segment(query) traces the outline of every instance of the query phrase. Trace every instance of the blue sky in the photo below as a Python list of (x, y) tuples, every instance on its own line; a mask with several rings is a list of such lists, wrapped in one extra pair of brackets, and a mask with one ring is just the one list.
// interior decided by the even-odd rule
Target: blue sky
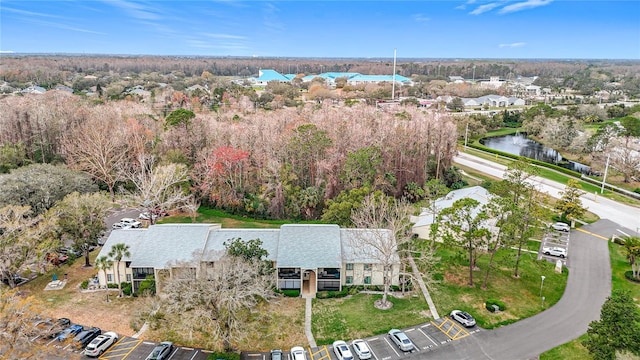
[(395, 47), (399, 58), (559, 58), (582, 59), (640, 59), (640, 1), (553, 0), (373, 1), (262, 1), (206, 0), (202, 1), (132, 0), (1, 0), (0, 5), (0, 52), (35, 53), (125, 54), (225, 56), (391, 58)]

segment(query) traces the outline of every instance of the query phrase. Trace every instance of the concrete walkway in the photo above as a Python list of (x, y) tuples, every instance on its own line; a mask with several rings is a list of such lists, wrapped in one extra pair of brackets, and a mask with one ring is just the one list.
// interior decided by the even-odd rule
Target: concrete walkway
[(308, 339), (309, 345), (312, 349), (317, 347), (317, 345), (313, 336), (311, 328), (312, 312), (312, 297), (305, 297), (306, 302), (305, 307), (305, 335), (306, 335)]
[(439, 319), (440, 317), (438, 313), (434, 303), (418, 269), (412, 256), (410, 254), (408, 257), (412, 270), (413, 277), (417, 280), (424, 296), (428, 304), (431, 314), (434, 319)]

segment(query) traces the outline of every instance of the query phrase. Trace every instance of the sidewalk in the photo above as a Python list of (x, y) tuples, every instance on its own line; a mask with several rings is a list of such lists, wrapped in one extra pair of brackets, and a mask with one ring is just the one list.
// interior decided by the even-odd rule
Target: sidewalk
[(316, 348), (317, 346), (311, 330), (312, 312), (312, 297), (305, 297), (306, 304), (305, 305), (305, 334), (307, 337), (309, 342), (309, 346), (312, 348)]

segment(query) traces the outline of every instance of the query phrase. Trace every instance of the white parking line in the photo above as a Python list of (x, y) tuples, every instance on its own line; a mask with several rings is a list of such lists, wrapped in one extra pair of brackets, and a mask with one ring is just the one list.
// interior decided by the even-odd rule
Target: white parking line
[(189, 359), (192, 360), (196, 357), (197, 353), (198, 355), (198, 350), (195, 350), (194, 355)]
[(144, 341), (141, 343), (148, 345), (155, 345), (155, 343), (153, 342)]
[[(367, 343), (368, 347), (375, 360), (379, 360), (378, 359), (373, 350), (372, 346), (369, 345), (367, 341)], [(377, 337), (370, 340), (374, 340), (379, 339)]]
[(177, 353), (178, 349), (178, 347), (176, 347), (173, 352), (169, 357), (168, 360), (172, 359), (175, 354)]
[(430, 337), (424, 332), (420, 329), (418, 330), (426, 337), (435, 345), (437, 346), (437, 343)]
[(398, 357), (400, 357), (400, 354), (396, 351), (394, 347), (396, 345), (392, 345), (386, 337), (384, 339), (387, 343)]

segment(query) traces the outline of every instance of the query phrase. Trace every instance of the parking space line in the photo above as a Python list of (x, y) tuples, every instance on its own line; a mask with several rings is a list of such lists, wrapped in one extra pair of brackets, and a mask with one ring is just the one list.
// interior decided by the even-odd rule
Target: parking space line
[[(128, 349), (129, 351), (123, 354), (115, 354), (111, 356), (122, 356), (121, 359), (126, 359), (127, 356), (131, 354), (136, 347), (144, 341), (141, 339), (133, 339), (136, 344), (132, 346), (132, 347)], [(104, 355), (100, 358), (103, 359), (108, 359), (111, 357), (105, 357)], [(126, 344), (124, 345), (132, 343), (132, 341), (128, 341), (123, 343)], [(111, 349), (116, 350), (112, 345)], [(127, 350), (127, 348), (124, 349)]]
[[(308, 349), (312, 360), (321, 360), (326, 358), (327, 360), (331, 360), (331, 357), (328, 349), (326, 345), (320, 347), (317, 352), (313, 353), (310, 346)], [(321, 353), (321, 356), (317, 358), (314, 357), (317, 355)]]
[(400, 357), (400, 354), (395, 350), (394, 346), (392, 346), (388, 339), (385, 337), (384, 339), (385, 341), (398, 357)]
[[(466, 330), (449, 318), (445, 318), (443, 322), (439, 324), (432, 322), (436, 328), (437, 328), (446, 335), (452, 340), (455, 340), (463, 338), (469, 335), (469, 334)], [(453, 333), (453, 335), (450, 334)]]
[(169, 357), (168, 360), (172, 360), (170, 359), (174, 357), (173, 356), (177, 353), (178, 349), (179, 351), (178, 347), (176, 347), (173, 352)]
[(421, 330), (423, 329), (417, 329), (426, 337), (436, 346), (439, 345), (436, 342), (423, 331)]
[(194, 355), (189, 359), (192, 360), (196, 357), (197, 353), (198, 355), (198, 350), (195, 350)]
[[(367, 342), (367, 343), (369, 350), (373, 356), (375, 360), (378, 360), (378, 358), (376, 354), (374, 353), (372, 345), (371, 347), (368, 342), (367, 341), (368, 340), (363, 340), (366, 342)], [(376, 340), (379, 338), (375, 337), (377, 338), (373, 338), (372, 340)]]

